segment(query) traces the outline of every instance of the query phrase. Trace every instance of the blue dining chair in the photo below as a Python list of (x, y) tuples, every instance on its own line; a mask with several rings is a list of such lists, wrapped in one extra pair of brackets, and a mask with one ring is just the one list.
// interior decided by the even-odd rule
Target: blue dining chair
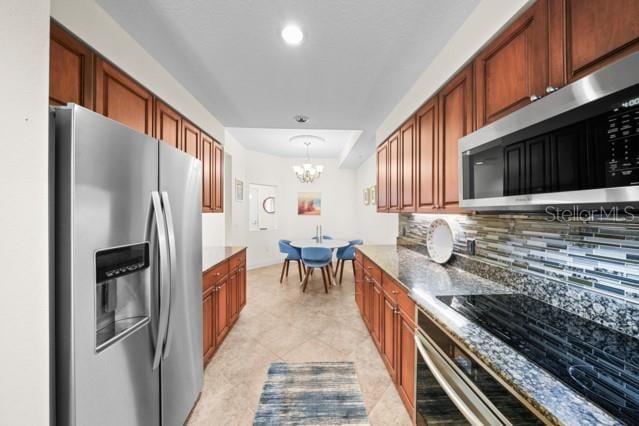
[(303, 247), (301, 253), (302, 260), (306, 267), (306, 273), (302, 285), (302, 291), (305, 292), (311, 274), (314, 269), (318, 268), (321, 270), (325, 291), (328, 294), (328, 284), (331, 274), (328, 268), (332, 261), (332, 253), (330, 249), (322, 247)]
[(339, 283), (341, 285), (342, 282), (344, 265), (345, 261), (352, 261), (353, 271), (355, 276), (355, 246), (363, 244), (363, 241), (359, 239), (349, 241), (349, 245), (345, 247), (338, 249), (336, 254), (337, 260), (337, 265), (334, 273), (336, 278), (338, 270), (340, 274)]
[(297, 262), (300, 281), (302, 281), (302, 272), (301, 251), (297, 248), (290, 245), (290, 240), (281, 240), (278, 242), (280, 254), (286, 254), (283, 264), (280, 279), (281, 284), (285, 273), (288, 278), (289, 266), (290, 262), (293, 261)]

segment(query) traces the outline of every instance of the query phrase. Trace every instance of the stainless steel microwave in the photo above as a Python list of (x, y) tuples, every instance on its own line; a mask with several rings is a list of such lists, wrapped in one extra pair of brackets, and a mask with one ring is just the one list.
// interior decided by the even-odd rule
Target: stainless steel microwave
[(639, 51), (559, 90), (503, 118), (464, 137), (459, 142), (460, 204), (463, 208), (477, 210), (542, 210), (548, 206), (577, 205), (582, 206), (639, 205)]

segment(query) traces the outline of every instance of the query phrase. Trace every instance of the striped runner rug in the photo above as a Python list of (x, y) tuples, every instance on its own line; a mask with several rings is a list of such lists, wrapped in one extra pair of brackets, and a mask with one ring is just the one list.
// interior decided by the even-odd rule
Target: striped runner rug
[(264, 386), (254, 421), (254, 425), (345, 425), (369, 425), (368, 420), (354, 365), (352, 362), (322, 362), (318, 363), (272, 363), (269, 368), (267, 380)]

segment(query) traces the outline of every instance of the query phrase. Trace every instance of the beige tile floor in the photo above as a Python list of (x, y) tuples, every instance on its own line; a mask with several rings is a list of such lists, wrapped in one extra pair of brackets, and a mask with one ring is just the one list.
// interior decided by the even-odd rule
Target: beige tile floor
[(252, 423), (270, 362), (354, 361), (371, 425), (410, 425), (410, 419), (361, 318), (354, 300), (354, 283), (351, 269), (345, 269), (342, 287), (333, 287), (327, 296), (324, 291), (320, 274), (316, 272), (305, 293), (300, 292), (296, 270), (291, 266), (289, 279), (279, 284), (280, 265), (248, 271), (247, 279), (247, 303), (237, 322), (205, 370), (203, 391), (189, 421), (188, 425), (248, 425)]

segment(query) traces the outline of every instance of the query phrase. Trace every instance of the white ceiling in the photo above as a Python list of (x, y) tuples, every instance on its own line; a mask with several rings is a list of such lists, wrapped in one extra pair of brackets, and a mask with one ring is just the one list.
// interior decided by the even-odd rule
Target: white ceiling
[[(373, 151), (375, 130), (471, 12), (479, 0), (165, 0), (97, 0), (100, 5), (171, 73), (227, 127), (270, 128), (358, 129), (364, 131), (359, 140), (348, 149), (342, 166), (356, 167)], [(304, 30), (305, 38), (300, 46), (287, 46), (280, 37), (280, 31), (287, 23), (295, 23)], [(297, 114), (309, 115), (311, 121), (305, 125), (296, 124), (291, 117)]]
[(243, 128), (233, 127), (226, 127), (230, 134), (247, 149), (283, 157), (305, 157), (305, 146), (301, 141), (291, 142), (290, 138), (300, 135), (311, 135), (323, 138), (324, 142), (313, 141), (309, 147), (309, 153), (312, 158), (337, 158), (344, 147), (354, 143), (359, 137), (362, 131), (356, 130), (296, 129)]

